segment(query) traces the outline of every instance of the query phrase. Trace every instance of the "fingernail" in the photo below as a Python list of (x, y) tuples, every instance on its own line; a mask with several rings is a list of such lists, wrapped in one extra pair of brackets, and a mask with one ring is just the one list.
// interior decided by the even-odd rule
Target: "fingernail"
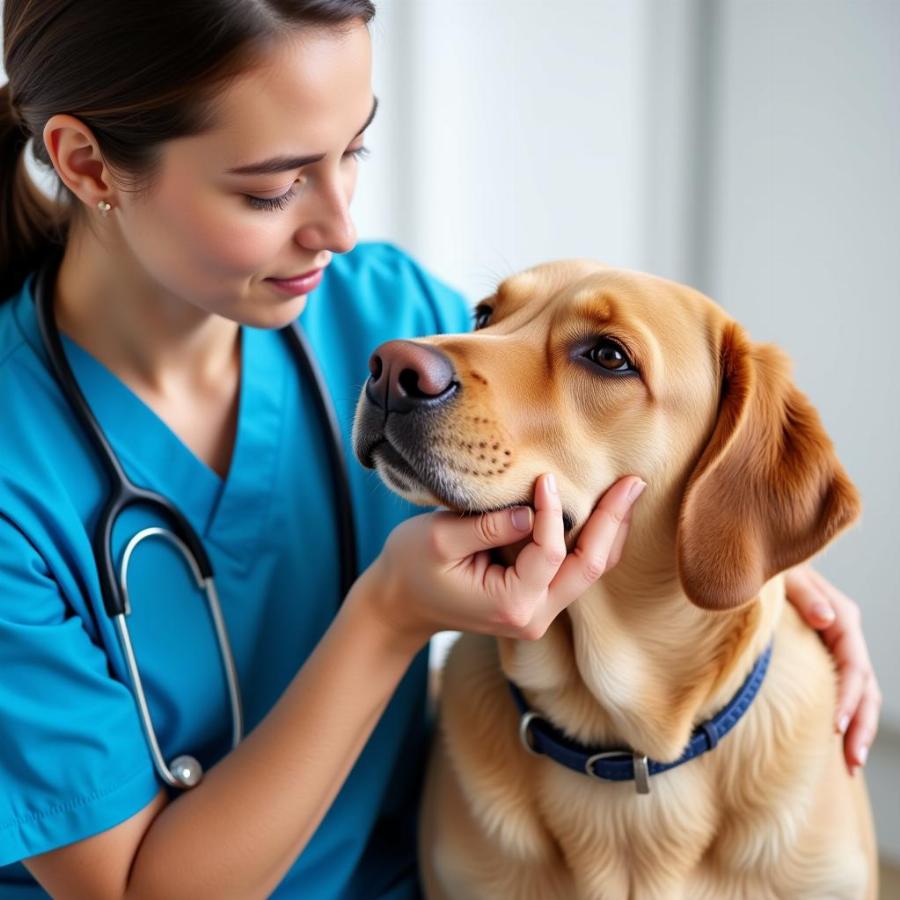
[(639, 480), (633, 484), (628, 493), (627, 500), (631, 502), (635, 501), (640, 495), (646, 487), (646, 482)]
[(546, 482), (548, 490), (553, 494), (558, 494), (557, 487), (555, 477), (551, 472), (547, 476)]
[(857, 758), (860, 766), (864, 765), (866, 761), (868, 753), (868, 746), (863, 745), (857, 754)]
[(849, 724), (849, 717), (846, 713), (841, 715), (838, 721), (837, 726), (839, 733), (844, 734), (846, 731)]
[(530, 509), (526, 507), (515, 507), (511, 513), (511, 518), (513, 526), (520, 531), (529, 531), (531, 527), (531, 522)]
[(835, 616), (833, 609), (825, 603), (817, 602), (812, 605), (812, 612), (816, 618), (831, 622)]

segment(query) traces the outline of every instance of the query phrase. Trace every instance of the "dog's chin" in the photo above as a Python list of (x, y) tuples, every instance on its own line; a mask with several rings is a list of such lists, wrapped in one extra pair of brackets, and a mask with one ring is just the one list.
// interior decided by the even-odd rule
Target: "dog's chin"
[(419, 474), (395, 447), (386, 440), (380, 440), (370, 451), (370, 462), (382, 480), (392, 491), (408, 501), (417, 505), (428, 506), (449, 506), (448, 500), (431, 485), (425, 476)]
[(418, 505), (432, 506), (439, 505), (461, 514), (479, 514), (522, 505), (531, 505), (531, 498), (523, 497), (500, 504), (488, 504), (469, 486), (459, 480), (445, 467), (433, 463), (427, 458), (421, 466), (413, 465), (390, 441), (382, 440), (371, 449), (370, 458), (373, 466), (388, 487), (403, 498)]

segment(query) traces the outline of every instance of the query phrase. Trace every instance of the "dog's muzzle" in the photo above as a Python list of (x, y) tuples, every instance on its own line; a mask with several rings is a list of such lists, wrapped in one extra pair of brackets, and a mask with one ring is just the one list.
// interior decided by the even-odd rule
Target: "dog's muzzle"
[[(466, 477), (468, 463), (460, 463), (457, 445), (460, 439), (448, 433), (448, 418), (463, 395), (463, 386), (452, 360), (437, 347), (408, 340), (393, 340), (378, 346), (369, 359), (370, 378), (366, 382), (354, 425), (354, 448), (359, 461), (369, 469), (376, 468), (376, 459), (387, 468), (381, 472), (392, 489), (415, 492), (417, 485), (423, 487), (448, 508), (467, 513), (478, 513), (531, 503), (531, 496), (518, 495), (486, 503), (477, 483)], [(574, 526), (574, 517), (564, 508), (563, 513), (564, 530), (569, 534)]]

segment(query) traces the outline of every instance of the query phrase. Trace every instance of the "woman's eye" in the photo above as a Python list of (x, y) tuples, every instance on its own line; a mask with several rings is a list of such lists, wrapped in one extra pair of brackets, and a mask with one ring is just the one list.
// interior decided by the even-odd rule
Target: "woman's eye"
[(245, 195), (249, 203), (253, 208), (266, 210), (283, 209), (296, 194), (296, 182), (288, 191), (283, 194), (273, 198), (262, 198), (249, 195)]
[(346, 151), (344, 155), (345, 158), (350, 157), (361, 160), (367, 158), (370, 154), (370, 150), (364, 146), (363, 146)]
[(590, 361), (609, 371), (624, 372), (634, 370), (624, 350), (613, 340), (606, 338), (601, 339), (585, 354)]
[[(249, 203), (253, 208), (265, 210), (284, 209), (295, 195), (297, 185), (302, 183), (306, 180), (305, 176), (300, 176), (286, 193), (273, 198), (262, 198), (251, 195), (245, 195)], [(343, 154), (344, 158), (364, 159), (371, 153), (365, 145), (360, 147), (348, 150)]]
[(474, 330), (479, 330), (487, 325), (492, 313), (492, 307), (483, 305), (476, 308), (474, 312)]

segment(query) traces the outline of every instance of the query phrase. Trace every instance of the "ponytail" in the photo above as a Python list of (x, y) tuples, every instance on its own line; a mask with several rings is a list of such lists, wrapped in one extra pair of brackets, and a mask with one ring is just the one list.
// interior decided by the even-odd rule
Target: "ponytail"
[(44, 197), (33, 184), (25, 168), (25, 156), (29, 133), (19, 119), (11, 100), (10, 84), (0, 86), (0, 302), (18, 292), (29, 272), (37, 268), (49, 249), (64, 242), (65, 227), (50, 200)]

